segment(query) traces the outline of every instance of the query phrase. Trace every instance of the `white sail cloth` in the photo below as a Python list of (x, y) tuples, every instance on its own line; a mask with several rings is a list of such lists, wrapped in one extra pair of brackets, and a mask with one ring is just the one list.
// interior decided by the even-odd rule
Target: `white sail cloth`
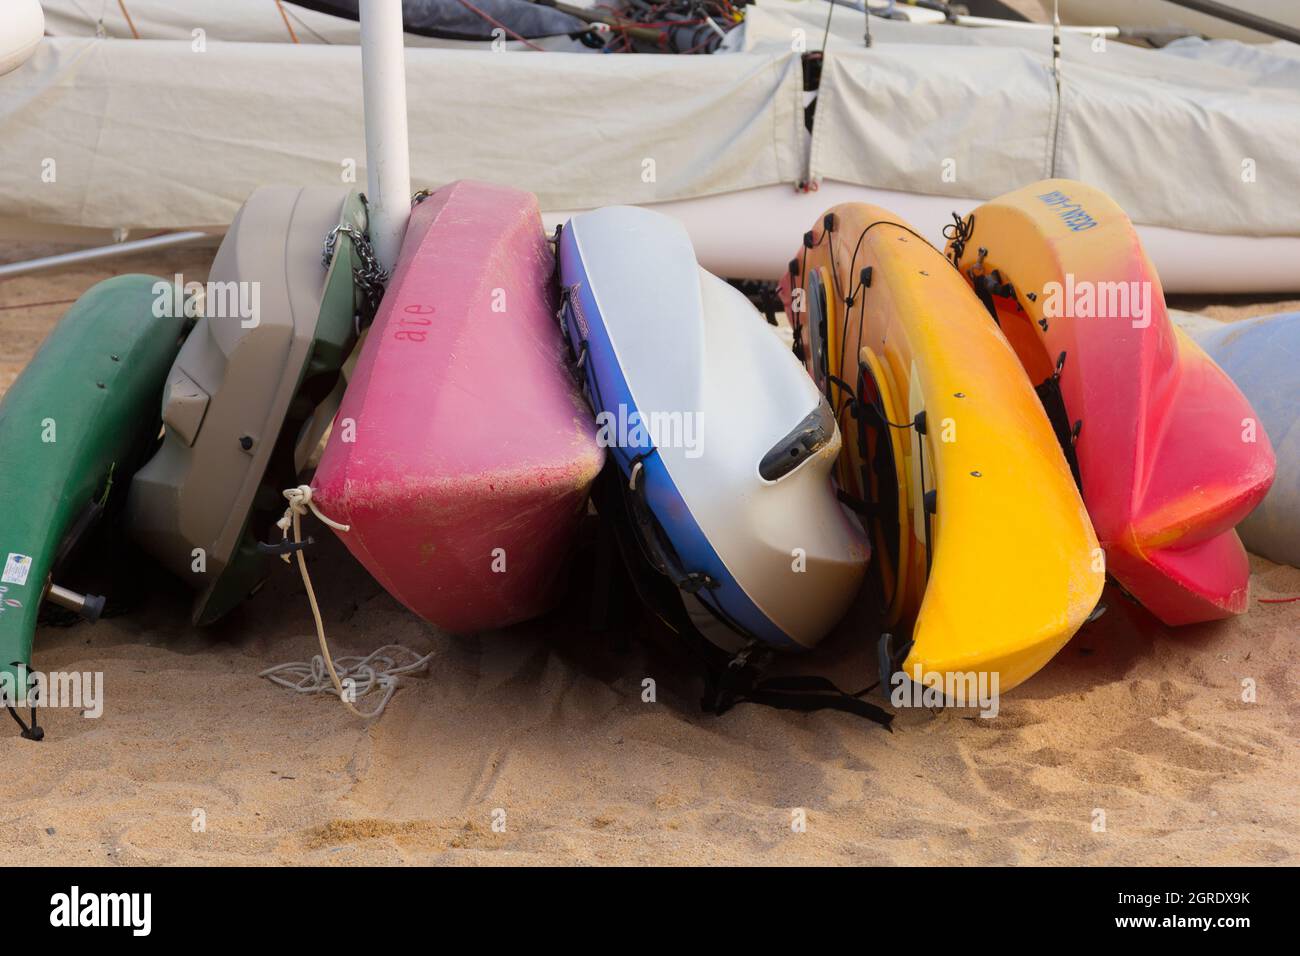
[[(825, 20), (761, 5), (750, 8), (743, 51), (706, 57), (602, 56), (410, 49), (407, 53), (413, 179), (430, 187), (461, 177), (484, 178), (535, 191), (546, 211), (688, 200), (814, 180), (978, 201), (1050, 175), (1083, 179), (1109, 192), (1139, 224), (1220, 235), (1300, 237), (1300, 166), (1290, 153), (1300, 138), (1300, 51), (1291, 46), (1182, 41), (1160, 51), (1109, 43), (1096, 53), (1089, 37), (1066, 37), (1060, 95), (1038, 31), (974, 30), (873, 21), (874, 46), (861, 49), (861, 15), (839, 9), (824, 64), (813, 136), (805, 131), (800, 61), (790, 33)], [(0, 79), (0, 216), (9, 235), (23, 222), (70, 227), (163, 229), (226, 225), (252, 189), (267, 183), (336, 184), (348, 173), (365, 183), (359, 50), (346, 46), (208, 42), (203, 53), (187, 42), (50, 37), (25, 66)]]

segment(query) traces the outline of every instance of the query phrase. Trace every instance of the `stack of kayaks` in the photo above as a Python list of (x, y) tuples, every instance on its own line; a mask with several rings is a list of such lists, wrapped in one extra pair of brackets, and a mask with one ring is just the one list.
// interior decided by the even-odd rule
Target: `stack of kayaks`
[(834, 207), (805, 238), (781, 286), (800, 356), (849, 437), (837, 472), (841, 488), (857, 501), (874, 538), (887, 620), (895, 640), (882, 648), (885, 665), (928, 680), (969, 672), (996, 674), (1002, 691), (1016, 686), (1040, 669), (1078, 629), (1097, 605), (1105, 581), (1094, 555), (1097, 542), (1071, 473), (1033, 388), (975, 296), (948, 262), (907, 224), (877, 206), (850, 204)]
[(341, 539), (384, 587), (416, 614), (449, 631), (464, 632), (505, 626), (540, 614), (554, 602), (563, 564), (604, 457), (590, 416), (564, 363), (565, 349), (557, 324), (553, 261), (533, 194), (490, 184), (462, 181), (441, 188), (414, 207), (393, 277), (367, 338), (313, 481), (313, 494), (323, 513), (350, 526)]
[(1113, 577), (1166, 624), (1183, 624), (1240, 614), (1247, 606), (1249, 565), (1235, 528), (1263, 498), (1273, 477), (1274, 459), (1267, 433), (1244, 424), (1255, 414), (1231, 379), (1168, 319), (1161, 285), (1125, 213), (1103, 193), (1078, 182), (1048, 179), (983, 204), (953, 228), (948, 254), (982, 299), (1034, 383), (1076, 468), (1086, 503)]
[[(224, 239), (205, 289), (158, 318), (159, 281), (128, 275), (99, 285), (74, 306), (0, 405), (0, 675), (25, 682), (37, 605), (45, 596), (94, 618), (99, 601), (54, 586), (63, 562), (130, 481), (127, 513), (135, 539), (198, 592), (194, 621), (215, 621), (261, 584), (271, 555), (288, 555), (310, 542), (263, 542), (325, 440), (308, 492), (355, 557), (412, 612), (453, 633), (505, 627), (550, 609), (591, 492), (629, 567), (646, 570), (674, 606), (663, 618), (705, 646), (716, 711), (742, 699), (805, 710), (829, 706), (881, 720), (879, 709), (817, 677), (756, 679), (773, 653), (816, 647), (853, 605), (873, 554), (883, 618), (870, 633), (888, 684), (901, 672), (928, 685), (987, 674), (1001, 692), (1028, 680), (1096, 612), (1107, 573), (1167, 624), (1202, 621), (1245, 610), (1248, 564), (1234, 527), (1264, 498), (1275, 470), (1269, 432), (1284, 450), (1284, 486), (1247, 527), (1265, 555), (1296, 563), (1295, 370), (1297, 316), (1259, 320), (1201, 334), (1204, 342), (1259, 402), (1258, 414), (1225, 373), (1167, 318), (1160, 285), (1126, 217), (1108, 198), (1080, 184), (1053, 179), (994, 200), (952, 224), (947, 258), (891, 212), (862, 203), (835, 206), (806, 235), (779, 288), (794, 331), (794, 356), (740, 291), (699, 267), (689, 236), (675, 220), (645, 209), (612, 207), (572, 217), (549, 247), (532, 194), (465, 180), (417, 197), (391, 280), (370, 253), (364, 197), (348, 190), (273, 188), (254, 193)], [(182, 347), (187, 314), (199, 320)]]
[(1237, 527), (1246, 548), (1273, 561), (1300, 567), (1300, 430), (1297, 426), (1300, 410), (1300, 311), (1224, 323), (1207, 320), (1186, 323), (1176, 320), (1230, 377), (1251, 403), (1258, 418), (1258, 425), (1268, 436), (1276, 453), (1277, 465), (1276, 478), (1264, 501)]

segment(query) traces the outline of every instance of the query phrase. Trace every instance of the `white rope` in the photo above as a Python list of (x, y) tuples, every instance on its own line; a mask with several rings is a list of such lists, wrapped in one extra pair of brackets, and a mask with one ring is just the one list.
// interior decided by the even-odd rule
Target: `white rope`
[[(333, 661), (336, 675), (343, 680), (353, 680), (353, 696), (358, 699), (378, 689), (383, 691), (382, 701), (368, 714), (359, 714), (367, 719), (375, 717), (382, 713), (397, 689), (399, 677), (424, 671), (434, 654), (419, 656), (415, 652), (401, 645), (385, 645), (365, 657), (355, 656), (340, 657)], [(294, 662), (277, 665), (262, 671), (259, 676), (267, 678), (278, 685), (296, 692), (310, 694), (322, 693), (339, 694), (323, 655), (318, 654), (305, 662)], [(404, 664), (398, 664), (398, 655), (405, 655), (413, 659)]]
[[(423, 656), (401, 645), (386, 645), (363, 657), (350, 656), (333, 660), (326, 640), (322, 618), (301, 545), (301, 518), (309, 511), (324, 524), (340, 532), (348, 532), (351, 526), (334, 521), (319, 511), (313, 500), (311, 486), (302, 485), (282, 492), (288, 503), (284, 516), (277, 523), (286, 541), (292, 533), (298, 565), (312, 611), (321, 653), (306, 662), (293, 662), (270, 667), (258, 674), (281, 686), (302, 693), (334, 693), (351, 713), (366, 721), (381, 715), (394, 694), (401, 676), (423, 671), (433, 656), (432, 652)], [(378, 689), (383, 691), (383, 697), (373, 710), (363, 714), (351, 701)], [(387, 651), (399, 652), (412, 658), (408, 663), (398, 664), (398, 658)], [(345, 690), (342, 680), (350, 680), (350, 687)], [(281, 560), (290, 563), (289, 554), (283, 554)]]
[[(299, 529), (298, 520), (309, 509), (316, 518), (329, 527), (337, 531), (344, 532), (350, 531), (350, 526), (334, 521), (323, 514), (314, 503), (312, 490), (309, 485), (302, 485), (283, 491), (283, 496), (289, 501), (284, 516), (276, 523), (286, 539), (291, 526), (295, 536), (295, 541), (299, 541)], [(282, 559), (288, 564), (289, 559), (288, 555), (281, 555)]]

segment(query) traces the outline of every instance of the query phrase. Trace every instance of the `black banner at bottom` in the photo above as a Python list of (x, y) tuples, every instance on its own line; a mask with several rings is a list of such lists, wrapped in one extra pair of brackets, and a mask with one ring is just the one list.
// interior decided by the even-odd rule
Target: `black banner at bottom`
[(731, 943), (753, 932), (764, 940), (780, 922), (792, 930), (870, 942), (924, 938), (997, 940), (1048, 930), (1061, 940), (1107, 938), (1177, 939), (1182, 945), (1193, 935), (1226, 944), (1258, 929), (1280, 930), (1294, 872), (1284, 869), (771, 869), (619, 869), (610, 871), (511, 869), (8, 869), (4, 881), (9, 926), (19, 934), (92, 935), (129, 944), (150, 940), (248, 943), (276, 925), (326, 932), (334, 924), (355, 942), (371, 928), (381, 937), (442, 919), (488, 931), (487, 943), (515, 932), (541, 943), (540, 934), (577, 920), (590, 928), (624, 925), (632, 932), (679, 927), (697, 933), (713, 924)]

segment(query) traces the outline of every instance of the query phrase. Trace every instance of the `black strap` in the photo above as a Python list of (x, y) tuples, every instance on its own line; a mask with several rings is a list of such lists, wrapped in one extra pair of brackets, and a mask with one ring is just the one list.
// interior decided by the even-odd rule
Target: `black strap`
[(35, 741), (43, 740), (44, 731), (36, 722), (36, 706), (31, 706), (31, 727), (20, 717), (13, 705), (8, 705), (7, 708), (10, 714), (20, 727), (23, 738)]
[(995, 323), (1000, 327), (1000, 320), (993, 297), (996, 292), (997, 282), (990, 276), (981, 275), (973, 277), (972, 281), (973, 289)]
[(753, 703), (778, 709), (809, 713), (822, 710), (837, 710), (870, 720), (892, 731), (893, 715), (879, 706), (862, 699), (875, 685), (853, 694), (845, 692), (827, 678), (814, 675), (800, 675), (760, 679), (762, 670), (771, 656), (766, 654), (753, 663), (748, 648), (731, 661), (719, 674), (711, 675), (702, 708), (718, 716), (740, 703)]
[[(1073, 432), (1060, 383), (1060, 375), (1059, 371), (1035, 386), (1035, 391), (1048, 418), (1077, 486), (1082, 487), (1081, 472), (1075, 447)], [(1062, 361), (1066, 353), (1061, 353)]]
[(809, 678), (822, 681), (827, 685), (823, 690), (800, 693), (771, 687), (769, 682), (761, 682), (756, 689), (737, 703), (752, 702), (779, 709), (807, 712), (822, 710), (837, 710), (870, 720), (892, 732), (893, 715), (878, 706), (842, 691), (832, 683), (822, 678)]
[[(662, 539), (644, 498), (645, 480), (638, 480), (635, 488), (629, 488), (616, 461), (610, 459), (592, 491), (602, 520), (614, 524), (616, 540), (636, 593), (667, 626), (683, 638), (682, 643), (698, 662), (707, 684), (702, 709), (719, 716), (737, 704), (748, 702), (803, 712), (831, 709), (853, 714), (888, 727), (893, 717), (886, 711), (859, 698), (871, 688), (854, 695), (845, 693), (824, 677), (787, 677), (759, 680), (762, 669), (775, 654), (754, 641), (739, 655), (732, 658), (701, 634), (682, 602), (683, 585), (695, 583)], [(705, 574), (702, 587), (693, 588), (696, 597), (704, 608), (738, 634), (749, 636), (743, 626), (731, 619), (717, 602)], [(653, 449), (635, 457), (642, 461)]]

